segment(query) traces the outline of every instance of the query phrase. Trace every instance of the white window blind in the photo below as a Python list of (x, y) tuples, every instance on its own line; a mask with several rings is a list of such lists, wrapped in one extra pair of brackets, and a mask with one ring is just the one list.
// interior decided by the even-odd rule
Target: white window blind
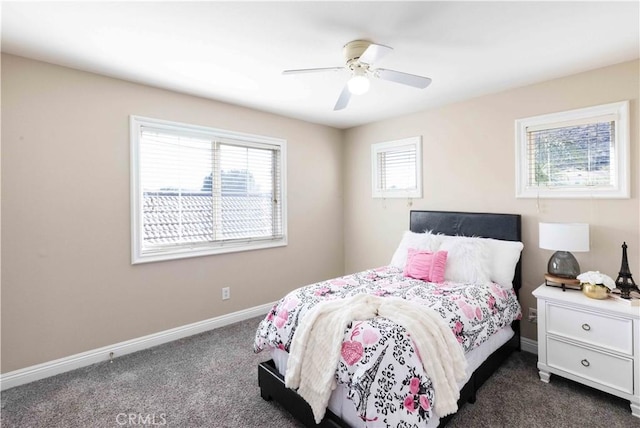
[(153, 261), (259, 248), (286, 244), (284, 205), (283, 140), (272, 141), (266, 137), (246, 136), (212, 129), (132, 117), (132, 173), (133, 263)]
[(561, 187), (614, 186), (615, 175), (611, 163), (611, 155), (615, 153), (615, 121), (597, 121), (593, 123), (537, 130), (527, 130), (529, 167), (528, 180), (528, 186)]
[(373, 197), (409, 197), (414, 198), (422, 196), (421, 151), (421, 141), (420, 136), (406, 139), (382, 143), (372, 144), (372, 191)]
[(628, 103), (615, 103), (606, 105), (545, 115), (516, 121), (517, 143), (517, 197), (628, 197)]

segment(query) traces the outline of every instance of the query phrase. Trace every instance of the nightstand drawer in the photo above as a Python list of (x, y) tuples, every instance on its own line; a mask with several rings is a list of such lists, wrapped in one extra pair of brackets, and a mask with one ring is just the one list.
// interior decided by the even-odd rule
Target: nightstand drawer
[(547, 305), (547, 333), (565, 337), (630, 355), (633, 353), (633, 325), (631, 319), (617, 318), (552, 304)]
[(548, 337), (547, 342), (547, 364), (550, 366), (615, 389), (628, 394), (633, 394), (633, 360), (629, 358), (624, 358), (575, 345)]

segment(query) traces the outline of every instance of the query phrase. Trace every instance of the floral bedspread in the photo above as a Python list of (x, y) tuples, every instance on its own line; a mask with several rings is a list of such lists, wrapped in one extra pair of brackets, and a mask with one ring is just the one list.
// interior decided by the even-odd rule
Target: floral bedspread
[[(255, 352), (275, 347), (288, 352), (299, 320), (320, 301), (347, 297), (362, 293), (400, 297), (432, 309), (439, 313), (448, 324), (466, 353), (478, 346), (499, 330), (521, 316), (521, 309), (513, 290), (494, 284), (477, 285), (452, 283), (436, 284), (403, 277), (401, 269), (387, 266), (321, 282), (294, 290), (278, 302), (260, 324), (256, 333), (254, 348)], [(336, 381), (345, 385), (361, 419), (370, 427), (423, 427), (431, 417), (435, 398), (432, 383), (423, 370), (423, 366), (405, 329), (381, 316), (373, 319), (352, 322), (345, 331), (340, 360), (336, 373)]]

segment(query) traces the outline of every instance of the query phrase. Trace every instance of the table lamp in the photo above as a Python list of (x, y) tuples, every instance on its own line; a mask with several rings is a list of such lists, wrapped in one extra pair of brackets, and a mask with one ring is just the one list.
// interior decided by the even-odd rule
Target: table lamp
[(589, 225), (585, 223), (539, 223), (539, 247), (543, 249), (553, 250), (555, 251), (549, 260), (548, 265), (548, 273), (553, 276), (561, 278), (574, 279), (580, 274), (580, 268), (577, 261), (571, 252), (589, 252)]

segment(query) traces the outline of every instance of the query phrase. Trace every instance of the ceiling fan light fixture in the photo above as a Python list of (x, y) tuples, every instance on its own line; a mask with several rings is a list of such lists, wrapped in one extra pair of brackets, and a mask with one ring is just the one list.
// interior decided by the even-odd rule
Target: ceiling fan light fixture
[(390, 46), (376, 44), (365, 40), (354, 40), (344, 45), (343, 50), (346, 65), (342, 67), (333, 67), (302, 69), (284, 70), (283, 74), (292, 74), (347, 70), (351, 76), (343, 88), (334, 107), (334, 111), (346, 109), (352, 95), (362, 95), (370, 90), (371, 78), (375, 78), (397, 83), (415, 88), (424, 89), (431, 83), (431, 79), (426, 77), (387, 69), (375, 68), (374, 64), (393, 50)]
[(351, 77), (347, 84), (350, 92), (355, 95), (361, 95), (365, 93), (369, 90), (370, 86), (370, 82), (368, 78), (364, 75), (360, 74), (356, 74), (352, 77)]

